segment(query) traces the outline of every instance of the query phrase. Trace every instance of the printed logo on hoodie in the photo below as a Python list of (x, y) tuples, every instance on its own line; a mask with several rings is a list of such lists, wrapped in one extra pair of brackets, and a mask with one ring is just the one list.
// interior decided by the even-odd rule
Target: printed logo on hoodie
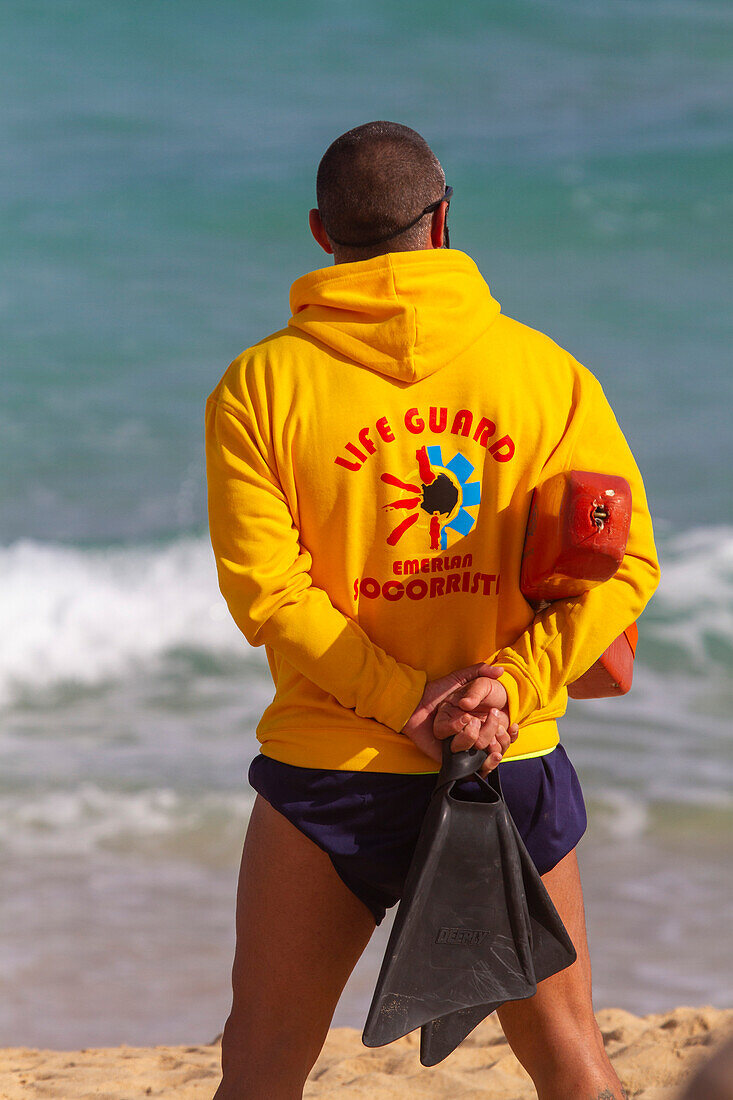
[[(452, 443), (420, 446), (415, 452), (417, 466), (409, 470), (382, 472), (381, 481), (393, 489), (409, 495), (397, 497), (383, 506), (386, 510), (409, 513), (398, 517), (386, 538), (388, 546), (396, 546), (404, 534), (414, 526), (425, 531), (425, 550), (442, 551), (471, 532), (476, 520), (476, 512), (481, 500), (481, 473), (474, 481), (475, 465)], [(403, 419), (405, 429), (413, 435), (445, 433), (449, 428), (453, 437), (469, 437), (499, 463), (510, 462), (515, 454), (514, 440), (506, 434), (490, 443), (497, 431), (496, 423), (485, 416), (479, 416), (467, 409), (460, 409), (453, 415), (446, 406), (431, 406), (427, 412), (416, 407), (406, 410)], [(393, 444), (397, 437), (386, 415), (376, 419), (373, 429), (368, 425), (358, 430), (358, 442), (350, 441), (343, 446), (348, 455), (340, 454), (334, 458), (335, 464), (357, 473), (381, 448), (380, 443)]]
[(474, 466), (458, 451), (444, 463), (441, 445), (419, 447), (416, 452), (417, 476), (408, 482), (390, 473), (382, 473), (381, 482), (410, 494), (384, 505), (384, 510), (407, 511), (407, 515), (396, 523), (386, 540), (390, 546), (395, 546), (406, 532), (420, 521), (428, 520), (429, 550), (444, 550), (448, 549), (448, 529), (457, 532), (459, 537), (465, 537), (475, 525), (476, 511), (481, 501), (481, 483), (471, 479), (475, 471)]

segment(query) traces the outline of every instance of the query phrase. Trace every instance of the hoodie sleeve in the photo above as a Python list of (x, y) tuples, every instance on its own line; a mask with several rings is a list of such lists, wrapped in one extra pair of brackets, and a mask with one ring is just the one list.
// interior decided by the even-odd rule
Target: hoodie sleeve
[(371, 718), (396, 731), (400, 731), (422, 697), (427, 675), (399, 662), (371, 642), (359, 625), (334, 607), (325, 591), (312, 584), (310, 553), (300, 544), (298, 531), (281, 486), (265, 457), (266, 453), (255, 424), (244, 411), (235, 411), (211, 397), (206, 410), (206, 442), (210, 532), (217, 565), (220, 588), (235, 622), (252, 646), (267, 645), (308, 679), (361, 717)]
[(579, 597), (552, 602), (512, 644), (500, 650), (492, 659), (506, 669), (501, 680), (507, 690), (511, 720), (521, 725), (534, 712), (549, 707), (566, 686), (586, 672), (615, 638), (638, 618), (658, 585), (659, 573), (651, 520), (640, 472), (598, 381), (586, 373), (586, 397), (543, 472), (543, 480), (564, 469), (606, 472), (623, 476), (630, 484), (632, 495), (632, 519), (623, 562), (614, 577)]

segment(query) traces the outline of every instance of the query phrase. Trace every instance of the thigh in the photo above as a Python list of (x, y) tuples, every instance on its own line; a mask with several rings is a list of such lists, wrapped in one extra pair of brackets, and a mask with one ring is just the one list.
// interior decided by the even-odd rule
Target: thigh
[(341, 991), (376, 926), (371, 912), (346, 886), (335, 871), (328, 856), (263, 799), (257, 795), (244, 846), (237, 894), (236, 949), (233, 971), (233, 1008), (224, 1033), (223, 1056), (225, 1071), (237, 1075), (236, 1064), (247, 1067), (247, 1073), (272, 1074), (276, 1065), (304, 1080), (322, 1048)]
[(535, 1082), (543, 1076), (553, 1077), (559, 1066), (566, 1070), (572, 1060), (592, 1062), (604, 1057), (602, 1040), (594, 1016), (592, 1004), (591, 971), (587, 940), (582, 890), (576, 854), (574, 850), (541, 878), (573, 941), (577, 955), (576, 963), (540, 983), (535, 997), (505, 1004), (498, 1012), (501, 1025), (512, 1048)]

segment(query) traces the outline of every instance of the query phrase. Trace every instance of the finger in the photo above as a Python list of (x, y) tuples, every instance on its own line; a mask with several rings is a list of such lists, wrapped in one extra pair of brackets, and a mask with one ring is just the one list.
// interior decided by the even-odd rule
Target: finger
[(510, 739), (510, 743), (517, 739), (518, 731), (518, 726), (509, 724), (509, 716), (506, 710), (501, 710), (493, 707), (486, 721), (487, 726), (495, 736), (499, 730), (503, 730)]
[(439, 704), (435, 711), (434, 718), (434, 722), (442, 721), (444, 722), (456, 720), (461, 720), (462, 722), (467, 718), (474, 717), (481, 718), (481, 715), (473, 715), (461, 708), (454, 702), (450, 699), (446, 699)]
[[(500, 729), (508, 730), (509, 722), (507, 712), (494, 708), (486, 715), (482, 715), (480, 711), (474, 715), (480, 719), (482, 725), (481, 742), (481, 747), (487, 747), (496, 736)], [(456, 713), (462, 713), (458, 708)]]
[(492, 688), (495, 681), (487, 677), (480, 677), (453, 693), (450, 697), (450, 701), (465, 711), (474, 711), (481, 707), (487, 713), (492, 693)]
[(502, 727), (508, 730), (509, 722), (509, 716), (506, 710), (496, 707), (492, 707), (489, 713), (489, 720), (493, 725), (495, 729)]
[(492, 771), (501, 763), (502, 757), (500, 752), (493, 752), (495, 753), (490, 753), (480, 770), (480, 775), (485, 776), (487, 775)]
[(463, 731), (472, 721), (477, 721), (472, 715), (448, 703), (444, 703), (438, 708), (433, 724), (433, 734), (439, 740), (443, 740)]
[(459, 692), (452, 693), (449, 700), (465, 710), (475, 711), (480, 709), (484, 714), (488, 713), (490, 708), (504, 706), (507, 700), (506, 690), (501, 683), (487, 677), (481, 677), (474, 681)]
[[(502, 746), (497, 740), (497, 735), (500, 725), (487, 719), (479, 719), (480, 725), (480, 730), (475, 742), (475, 747), (482, 750), (491, 751), (498, 749), (504, 751)], [(509, 735), (505, 734), (507, 746), (509, 745)]]
[(455, 735), (451, 743), (451, 751), (456, 752), (466, 751), (471, 748), (475, 747), (481, 731), (481, 725), (476, 718), (471, 718), (462, 731)]
[(492, 665), (482, 662), (457, 670), (450, 675), (455, 678), (455, 685), (460, 686), (468, 683), (480, 677), (486, 677), (492, 679), (497, 679), (504, 674), (504, 667), (497, 665)]
[(499, 746), (503, 755), (511, 745), (511, 739), (507, 730), (503, 727), (499, 727), (495, 739)]
[(479, 677), (496, 680), (504, 671), (501, 666), (494, 666), (483, 663), (478, 663), (455, 671), (430, 682), (426, 687), (420, 707), (420, 715), (429, 715), (444, 700), (473, 680)]
[(492, 700), (492, 692), (491, 685), (495, 682), (483, 677), (471, 683), (470, 687), (463, 687), (455, 691), (448, 696), (446, 701), (457, 708), (472, 713), (485, 720), (489, 713)]
[(476, 747), (485, 749), (490, 755), (497, 753), (503, 758), (505, 753), (512, 743), (511, 737), (507, 729), (500, 725), (494, 734), (487, 735), (483, 730), (481, 736), (477, 742)]

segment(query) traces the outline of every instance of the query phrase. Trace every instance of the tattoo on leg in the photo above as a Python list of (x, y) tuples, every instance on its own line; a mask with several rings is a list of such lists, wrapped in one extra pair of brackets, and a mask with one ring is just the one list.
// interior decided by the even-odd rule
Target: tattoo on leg
[[(597, 1093), (591, 1100), (617, 1100), (615, 1092), (608, 1088), (604, 1088), (601, 1092)], [(622, 1088), (621, 1095), (621, 1100), (627, 1100), (627, 1093)]]

